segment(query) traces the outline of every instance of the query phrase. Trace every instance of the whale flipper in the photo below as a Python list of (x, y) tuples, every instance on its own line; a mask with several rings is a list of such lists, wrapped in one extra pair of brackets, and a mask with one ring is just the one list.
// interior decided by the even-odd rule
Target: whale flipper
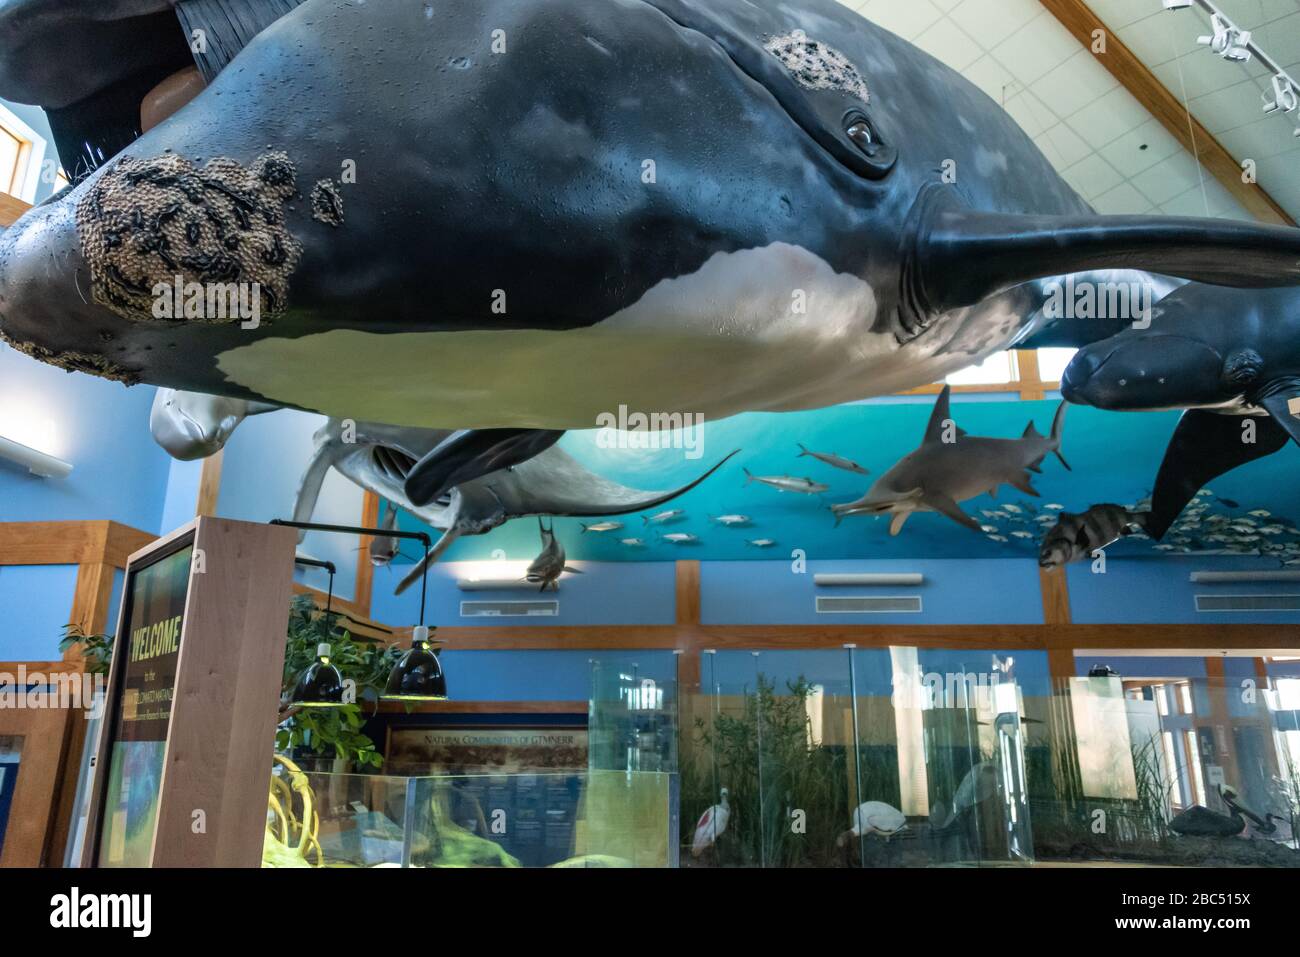
[(1146, 524), (1146, 533), (1156, 540), (1161, 539), (1191, 500), (1208, 482), (1241, 466), (1276, 453), (1284, 447), (1290, 436), (1275, 417), (1249, 417), (1256, 429), (1253, 444), (1243, 440), (1243, 429), (1248, 417), (1222, 414), (1200, 409), (1193, 409), (1184, 413), (1171, 440), (1157, 477), (1152, 497), (1152, 509)]
[[(1010, 288), (1032, 280), (1102, 269), (1137, 269), (1215, 285), (1246, 288), (1280, 287), (1300, 284), (1300, 229), (1217, 219), (1137, 216), (1059, 216), (990, 212), (961, 208), (949, 193), (933, 190), (921, 196), (912, 215), (911, 292), (909, 309), (931, 313), (972, 306)], [(968, 269), (970, 262), (980, 262), (980, 269)]]
[(1300, 445), (1300, 379), (1295, 377), (1272, 383), (1257, 400), (1270, 414), (1275, 422), (1294, 440)]
[(565, 432), (561, 430), (488, 429), (484, 430), (463, 430), (455, 432), (417, 462), (405, 479), (406, 496), (416, 505), (422, 506), (434, 501), (456, 486), (499, 470), (517, 465), (530, 459), (554, 445)]

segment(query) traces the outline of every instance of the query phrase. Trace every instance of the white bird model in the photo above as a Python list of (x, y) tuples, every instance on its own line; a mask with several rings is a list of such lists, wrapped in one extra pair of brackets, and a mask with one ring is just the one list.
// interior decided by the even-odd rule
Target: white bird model
[(878, 801), (869, 801), (861, 804), (854, 811), (852, 828), (842, 833), (837, 840), (837, 846), (844, 847), (850, 839), (873, 834), (881, 835), (887, 839), (907, 827), (905, 814), (887, 803)]
[(720, 791), (721, 803), (709, 807), (698, 820), (692, 844), (692, 856), (697, 858), (707, 849), (715, 844), (717, 839), (727, 828), (731, 814), (728, 789), (724, 787)]

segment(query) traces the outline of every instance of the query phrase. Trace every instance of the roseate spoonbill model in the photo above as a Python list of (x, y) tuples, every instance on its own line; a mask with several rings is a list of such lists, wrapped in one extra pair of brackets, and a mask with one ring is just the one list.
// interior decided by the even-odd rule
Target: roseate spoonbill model
[(855, 810), (853, 816), (853, 826), (839, 835), (836, 847), (845, 847), (851, 839), (874, 834), (888, 839), (907, 827), (905, 815), (890, 804), (878, 801), (867, 801), (859, 805)]
[(724, 787), (720, 792), (720, 803), (709, 807), (698, 820), (692, 844), (692, 856), (698, 858), (710, 847), (715, 846), (718, 837), (726, 831), (731, 814), (728, 789)]

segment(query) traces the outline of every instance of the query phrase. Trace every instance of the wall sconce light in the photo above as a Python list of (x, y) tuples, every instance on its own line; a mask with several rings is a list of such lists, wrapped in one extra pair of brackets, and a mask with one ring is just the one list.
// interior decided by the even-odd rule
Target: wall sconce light
[(1227, 584), (1277, 582), (1300, 582), (1300, 571), (1274, 570), (1264, 570), (1260, 571), (1193, 571), (1190, 575), (1190, 582), (1201, 584)]
[(0, 436), (0, 458), (13, 462), (28, 469), (31, 473), (40, 477), (53, 478), (64, 478), (71, 473), (73, 466), (68, 462), (13, 440)]
[(925, 583), (924, 575), (920, 573), (816, 573), (814, 577), (814, 584), (819, 587), (899, 586), (919, 586)]

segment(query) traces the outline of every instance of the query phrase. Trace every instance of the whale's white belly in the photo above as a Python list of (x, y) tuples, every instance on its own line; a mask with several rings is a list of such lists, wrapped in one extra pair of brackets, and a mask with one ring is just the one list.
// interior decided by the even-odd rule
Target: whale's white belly
[(780, 411), (822, 407), (922, 385), (981, 357), (939, 353), (942, 322), (921, 339), (901, 347), (892, 334), (873, 332), (878, 303), (872, 287), (860, 278), (835, 272), (825, 261), (799, 246), (775, 244), (763, 248), (716, 254), (695, 273), (658, 282), (637, 302), (591, 327), (559, 332), (515, 329), (377, 334), (348, 328), (294, 339), (269, 338), (220, 354), (217, 365), (229, 380), (270, 399), (341, 417), (431, 428), (594, 428), (600, 415), (618, 412), (620, 405), (633, 412), (698, 414), (713, 420), (746, 411)]

